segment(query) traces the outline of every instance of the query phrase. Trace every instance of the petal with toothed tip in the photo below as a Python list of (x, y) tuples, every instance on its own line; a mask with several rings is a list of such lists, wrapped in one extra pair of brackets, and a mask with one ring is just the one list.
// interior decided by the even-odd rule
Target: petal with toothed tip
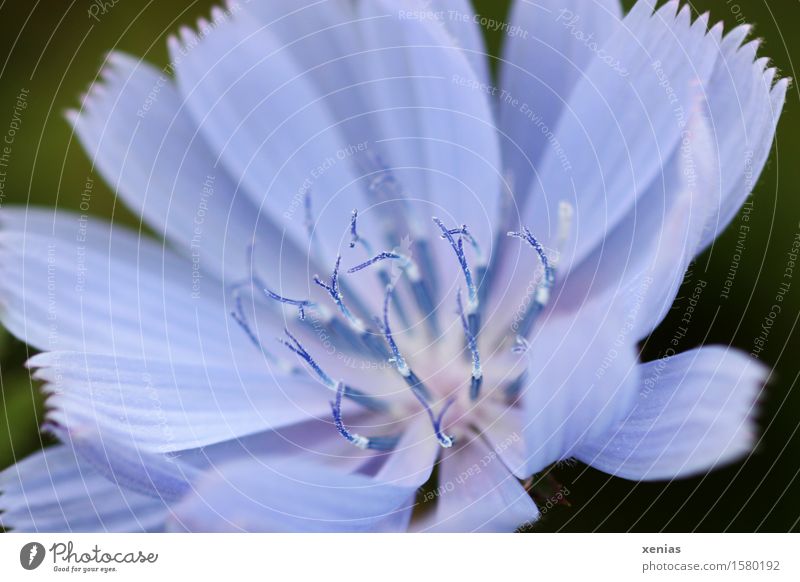
[(730, 348), (716, 347), (703, 347), (662, 360), (642, 364), (640, 391), (634, 409), (604, 434), (586, 440), (575, 453), (577, 458), (598, 469), (617, 476), (637, 480), (655, 480), (687, 477), (737, 460), (750, 451), (755, 440), (755, 429), (753, 422), (757, 400), (763, 389), (768, 373), (765, 367), (748, 356)]
[(163, 531), (169, 511), (164, 501), (127, 490), (106, 478), (76, 456), (75, 452), (65, 445), (57, 445), (36, 453), (0, 473), (0, 527), (19, 532), (146, 532)]

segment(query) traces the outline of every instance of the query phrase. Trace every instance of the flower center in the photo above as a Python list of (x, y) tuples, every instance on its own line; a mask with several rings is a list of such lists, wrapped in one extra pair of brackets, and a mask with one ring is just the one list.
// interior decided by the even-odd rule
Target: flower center
[[(359, 448), (387, 451), (395, 447), (402, 432), (366, 436), (350, 430), (344, 417), (344, 400), (349, 401), (396, 424), (421, 412), (426, 415), (433, 433), (442, 447), (450, 448), (485, 399), (513, 403), (521, 383), (520, 375), (508, 377), (509, 360), (493, 353), (490, 362), (482, 359), (482, 292), (488, 285), (489, 266), (479, 244), (466, 225), (451, 228), (438, 218), (431, 218), (440, 232), (441, 242), (451, 248), (463, 278), (464, 292), (459, 288), (455, 295), (455, 321), (448, 322), (443, 333), (437, 317), (435, 294), (432, 283), (432, 262), (427, 254), (428, 242), (419, 243), (420, 261), (415, 260), (410, 253), (395, 249), (376, 252), (371, 242), (358, 234), (358, 211), (354, 209), (349, 226), (351, 250), (360, 245), (370, 258), (343, 271), (341, 253), (337, 257), (330, 278), (315, 276), (314, 283), (328, 295), (334, 314), (326, 306), (310, 300), (285, 297), (271, 289), (257, 277), (234, 287), (234, 319), (268, 361), (294, 373), (311, 373), (334, 394), (331, 409), (334, 426), (341, 436)], [(342, 346), (340, 351), (355, 354), (375, 367), (387, 368), (394, 380), (367, 387), (353, 386), (330, 375), (315, 356), (313, 347), (307, 349), (294, 332), (287, 328), (281, 343), (298, 357), (301, 367), (297, 368), (267, 350), (251, 327), (243, 305), (241, 293), (246, 286), (267, 299), (297, 309), (300, 324), (306, 327), (319, 325)], [(555, 266), (540, 243), (526, 227), (519, 232), (509, 232), (508, 236), (523, 240), (534, 250), (543, 273), (518, 328), (515, 353), (528, 348), (525, 339), (548, 302), (555, 280)], [(364, 271), (374, 271), (384, 289), (381, 314), (365, 314), (349, 305), (341, 288), (341, 275), (355, 275)], [(407, 331), (411, 312), (422, 315), (427, 336), (423, 342), (420, 330)], [(562, 204), (560, 238), (564, 238), (571, 216), (571, 207)], [(310, 200), (306, 199), (306, 223), (313, 224)], [(314, 321), (309, 324), (307, 312), (314, 312)], [(465, 248), (471, 249), (469, 260)]]

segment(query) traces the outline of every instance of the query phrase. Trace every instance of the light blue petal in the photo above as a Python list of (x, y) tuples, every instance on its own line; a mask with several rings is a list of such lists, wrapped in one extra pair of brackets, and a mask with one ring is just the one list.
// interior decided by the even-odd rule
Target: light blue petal
[[(642, 305), (642, 319), (637, 332), (641, 338), (648, 335), (663, 318), (677, 293), (686, 267), (694, 256), (719, 233), (750, 191), (757, 178), (774, 135), (775, 125), (785, 97), (786, 82), (782, 80), (773, 87), (774, 70), (764, 71), (765, 60), (753, 63), (755, 47), (751, 45), (738, 49), (743, 29), (737, 29), (721, 39), (721, 24), (708, 34), (722, 45), (713, 76), (706, 87), (698, 87), (696, 103), (691, 110), (685, 111), (686, 127), (681, 146), (664, 165), (663, 179), (654, 181), (625, 219), (607, 235), (602, 245), (572, 269), (559, 297), (559, 307), (578, 304), (591, 294), (601, 293), (616, 285), (624, 292), (632, 293)], [(706, 18), (697, 20), (694, 26), (705, 30)], [(723, 89), (723, 79), (736, 85)]]
[(163, 501), (123, 489), (105, 478), (83, 462), (79, 462), (72, 450), (68, 446), (59, 445), (37, 453), (0, 474), (0, 526), (20, 532), (135, 532), (163, 530), (168, 511)]
[(73, 450), (80, 461), (91, 467), (111, 482), (123, 489), (155, 498), (164, 502), (174, 502), (190, 491), (192, 482), (199, 474), (196, 468), (164, 455), (151, 453), (139, 450), (133, 440), (125, 437), (111, 436), (102, 428), (88, 424), (76, 429), (68, 429), (64, 427), (50, 424), (46, 428)]
[(470, 441), (457, 446), (442, 459), (436, 492), (436, 508), (434, 513), (415, 526), (416, 530), (424, 532), (512, 532), (521, 526), (536, 521), (539, 516), (539, 511), (528, 493), (514, 476), (509, 473), (494, 451), (485, 445), (479, 437), (472, 436)]
[(490, 58), (485, 45), (483, 32), (484, 26), (488, 28), (502, 26), (502, 22), (487, 21), (485, 24), (481, 24), (481, 17), (476, 13), (472, 3), (468, 0), (432, 0), (429, 4), (431, 9), (440, 15), (440, 21), (445, 25), (446, 31), (454, 37), (453, 45), (460, 47), (465, 58), (469, 61), (477, 80), (489, 87), (492, 80), (489, 68)]
[(757, 401), (769, 371), (749, 356), (729, 348), (705, 347), (642, 365), (642, 377), (638, 402), (628, 417), (620, 421), (603, 436), (586, 440), (576, 454), (577, 458), (598, 469), (617, 476), (637, 480), (659, 480), (686, 477), (732, 462), (751, 451), (755, 438), (753, 420)]
[[(238, 177), (229, 175), (220, 164), (186, 109), (184, 101), (169, 74), (121, 53), (111, 53), (101, 75), (102, 81), (92, 88), (82, 103), (82, 109), (68, 114), (76, 133), (98, 171), (133, 211), (186, 255), (194, 258), (193, 265), (202, 275), (237, 283), (254, 267), (247, 262), (247, 246), (254, 242), (259, 252), (259, 267), (278, 276), (286, 291), (306, 292), (308, 275), (305, 271), (305, 251), (280, 238), (280, 230), (240, 189)], [(214, 287), (201, 281), (200, 288)]]
[(50, 419), (67, 428), (101, 426), (104, 435), (130, 439), (135, 447), (148, 451), (169, 452), (204, 446), (317, 418), (330, 419), (330, 391), (308, 375), (275, 375), (254, 369), (148, 360), (75, 353), (45, 353), (33, 358), (28, 365), (38, 369), (35, 377), (46, 382)]
[(616, 29), (623, 16), (619, 0), (535, 0), (515, 0), (508, 21), (510, 28), (504, 31), (503, 61), (500, 65), (500, 87), (505, 93), (499, 97), (499, 124), (504, 135), (502, 141), (504, 163), (513, 178), (513, 186), (520, 200), (524, 199), (533, 179), (535, 166), (546, 150), (554, 146), (548, 139), (549, 132), (554, 131), (568, 103), (574, 87), (584, 75), (584, 69), (596, 55), (590, 47), (601, 47)]
[[(322, 2), (280, 0), (244, 5), (244, 10), (265, 25), (297, 63), (303, 79), (313, 85), (340, 133), (352, 144), (368, 143), (367, 151), (353, 156), (367, 204), (360, 212), (359, 228), (373, 246), (396, 245), (407, 238), (413, 244), (408, 250), (419, 261), (426, 260), (415, 245), (424, 237), (439, 238), (430, 217), (441, 214), (451, 225), (468, 224), (488, 252), (492, 242), (491, 221), (495, 218), (499, 176), (499, 155), (489, 101), (484, 90), (464, 88), (460, 82), (473, 82), (478, 87), (487, 85), (488, 61), (472, 8), (466, 0), (441, 0), (423, 7), (420, 3), (354, 3), (337, 0)], [(457, 265), (446, 245), (433, 245), (433, 253), (441, 258), (442, 279), (453, 280), (458, 275)], [(356, 283), (370, 285), (375, 278), (361, 276)], [(436, 290), (431, 278), (429, 288)]]
[(198, 294), (193, 287), (193, 267), (191, 261), (179, 257), (159, 243), (121, 227), (83, 218), (79, 215), (61, 211), (57, 213), (19, 208), (4, 208), (0, 214), (0, 294), (2, 322), (12, 333), (39, 349), (46, 350), (60, 349), (196, 361), (199, 356), (207, 361), (230, 362), (236, 352), (253, 350), (247, 339), (231, 320), (223, 303), (224, 291), (218, 283), (208, 279)]
[(318, 92), (320, 99), (349, 143), (356, 144), (368, 141), (370, 148), (376, 147), (369, 91), (370, 78), (367, 71), (361, 29), (363, 22), (357, 18), (354, 5), (350, 0), (276, 0), (268, 2), (252, 2), (237, 5), (247, 16), (257, 20), (275, 37), (296, 62), (305, 82), (311, 83)]
[[(537, 170), (539, 180), (533, 183), (520, 220), (551, 248), (557, 245), (559, 206), (563, 200), (576, 207), (571, 235), (560, 255), (559, 271), (563, 273), (601, 245), (606, 234), (622, 221), (652, 184), (665, 179), (664, 166), (679, 146), (688, 116), (697, 104), (698, 88), (708, 84), (719, 50), (712, 35), (707, 35), (705, 26), (692, 26), (689, 7), (677, 14), (677, 2), (669, 2), (651, 15), (652, 2), (640, 0), (602, 47), (604, 52), (591, 59), (571, 95), (567, 107), (552, 136), (559, 146), (546, 148)], [(523, 295), (530, 278), (527, 272), (518, 269), (512, 273), (511, 292)], [(608, 65), (602, 55), (617, 58), (628, 74)], [(510, 257), (508, 269), (514, 268), (514, 257)]]
[(531, 348), (527, 351), (528, 369), (521, 396), (524, 414), (523, 435), (526, 443), (527, 463), (526, 476), (540, 471), (553, 462), (569, 457), (579, 443), (588, 436), (601, 434), (630, 411), (635, 399), (639, 381), (636, 340), (632, 333), (634, 314), (624, 309), (624, 304), (614, 303), (607, 298), (601, 298), (590, 304), (583, 306), (577, 316), (553, 316), (542, 324), (531, 339)]
[[(301, 248), (309, 248), (308, 219), (305, 202), (307, 192), (311, 198), (313, 236), (321, 244), (313, 243), (314, 255), (327, 270), (332, 269), (339, 246), (347, 245), (351, 213), (354, 208), (363, 208), (368, 201), (356, 172), (356, 158), (367, 146), (348, 142), (314, 84), (294, 59), (290, 50), (272, 30), (244, 11), (226, 12), (214, 9), (211, 23), (201, 22), (197, 34), (186, 27), (181, 29), (180, 38), (171, 38), (168, 44), (171, 58), (175, 65), (177, 84), (184, 98), (186, 108), (224, 167), (239, 179), (244, 190), (258, 208), (267, 213), (279, 228), (279, 233)], [(364, 277), (364, 296), (378, 297), (380, 287), (376, 277)], [(377, 225), (363, 220), (361, 233), (379, 241)]]
[(476, 425), (481, 430), (481, 434), (503, 462), (511, 473), (521, 479), (529, 478), (528, 465), (527, 443), (523, 437), (526, 414), (518, 407), (508, 406), (503, 403), (487, 400), (480, 403), (474, 412), (476, 416)]
[(286, 462), (253, 459), (237, 462), (210, 472), (199, 482), (196, 490), (174, 508), (175, 518), (182, 528), (194, 531), (305, 532), (350, 532), (383, 531), (389, 527), (405, 523), (409, 508), (413, 503), (414, 488), (388, 485), (361, 474), (348, 474), (333, 469), (299, 461)]
[[(260, 53), (259, 58), (290, 61), (290, 68), (296, 65), (297, 81), (315, 94), (313, 102), (298, 101), (290, 106), (296, 108), (310, 106), (328, 120), (327, 133), (347, 144), (335, 163), (342, 166), (351, 166), (356, 183), (342, 193), (321, 189), (315, 176), (308, 176), (308, 182), (293, 184), (292, 201), (281, 198), (266, 199), (266, 208), (281, 213), (281, 222), (288, 211), (290, 232), (297, 229), (297, 221), (304, 213), (302, 208), (297, 208), (299, 190), (309, 190), (313, 217), (322, 221), (316, 225), (314, 254), (319, 251), (319, 243), (330, 252), (333, 246), (340, 244), (346, 225), (342, 222), (343, 214), (356, 207), (359, 211), (358, 232), (377, 251), (400, 244), (404, 236), (417, 241), (430, 219), (430, 207), (412, 221), (415, 209), (407, 203), (407, 198), (429, 196), (425, 190), (403, 179), (404, 191), (385, 178), (384, 166), (394, 160), (389, 153), (401, 145), (383, 139), (380, 127), (390, 105), (377, 98), (375, 89), (386, 73), (373, 65), (380, 60), (367, 49), (366, 37), (375, 20), (357, 15), (355, 3), (345, 0), (277, 0), (269, 2), (237, 4), (244, 12), (241, 16), (262, 25), (259, 35), (274, 38), (276, 54)], [(358, 295), (379, 297), (381, 292), (372, 285), (377, 279), (368, 275), (357, 277)], [(305, 159), (307, 172), (316, 172), (318, 154)], [(289, 124), (301, 124), (306, 118), (302, 110), (297, 119), (288, 119)], [(290, 91), (292, 87), (282, 87), (268, 102)], [(265, 96), (279, 84), (273, 79), (264, 91)], [(358, 248), (359, 260), (367, 258), (365, 250)], [(304, 228), (296, 237), (307, 240)], [(258, 67), (263, 68), (269, 64), (259, 62)]]
[(441, 448), (431, 428), (430, 422), (425, 414), (420, 413), (417, 417), (408, 421), (403, 435), (395, 448), (375, 476), (376, 480), (395, 486), (404, 487), (415, 489), (423, 485), (430, 477)]
[[(360, 3), (359, 17), (368, 19), (363, 28), (370, 60), (372, 102), (379, 111), (376, 130), (388, 149), (387, 163), (397, 169), (397, 177), (415, 202), (416, 214), (425, 229), (437, 240), (441, 233), (432, 230), (431, 216), (438, 216), (452, 226), (466, 224), (488, 253), (496, 231), (502, 183), (502, 173), (499, 144), (489, 95), (482, 74), (475, 71), (447, 27), (448, 11), (443, 18), (436, 13), (437, 4), (418, 1), (381, 0)], [(441, 257), (441, 278), (446, 281), (456, 280), (457, 266), (446, 244), (435, 244), (434, 249)]]
[(665, 179), (654, 184), (644, 196), (641, 204), (607, 236), (600, 248), (569, 273), (559, 296), (559, 308), (569, 311), (595, 295), (614, 294), (627, 303), (632, 316), (632, 336), (638, 340), (650, 334), (670, 309), (709, 221), (718, 208), (712, 194), (719, 184), (719, 170), (717, 166), (717, 152), (711, 128), (703, 112), (703, 102), (699, 100), (693, 111), (687, 112), (688, 119), (681, 148), (664, 167)]
[[(294, 458), (332, 467), (348, 472), (355, 472), (363, 469), (364, 465), (374, 460), (376, 452), (359, 449), (341, 437), (329, 417), (322, 420), (312, 420), (250, 435), (194, 449), (174, 453), (174, 457), (178, 458), (182, 461), (204, 470), (239, 460), (257, 458)], [(357, 414), (347, 417), (351, 426), (361, 417)], [(367, 418), (362, 413), (361, 418)]]
[(719, 212), (713, 218), (700, 246), (700, 251), (711, 243), (732, 220), (755, 186), (767, 160), (773, 141), (778, 120), (782, 111), (789, 82), (786, 78), (775, 82), (776, 69), (767, 67), (768, 59), (755, 59), (759, 44), (756, 40), (739, 48), (743, 37), (750, 27), (744, 26), (733, 30), (721, 41), (719, 57), (713, 74), (706, 88), (710, 121), (713, 126), (719, 151), (720, 183), (716, 197), (719, 202)]

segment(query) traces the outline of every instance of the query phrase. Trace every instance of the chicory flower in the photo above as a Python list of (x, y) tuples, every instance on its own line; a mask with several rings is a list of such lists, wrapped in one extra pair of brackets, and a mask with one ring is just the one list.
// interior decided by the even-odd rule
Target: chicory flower
[(766, 162), (787, 88), (742, 26), (727, 32), (674, 1), (656, 10), (652, 1), (642, 0), (625, 16), (617, 0), (515, 2), (507, 23), (493, 23), (505, 39), (494, 82), (480, 24), (466, 0), (270, 1), (231, 4), (169, 41), (170, 64), (162, 70), (120, 53), (111, 54), (100, 78), (69, 118), (96, 168), (155, 237), (64, 211), (4, 208), (0, 214), (2, 321), (11, 332), (42, 352), (28, 362), (49, 395), (46, 428), (62, 441), (0, 475), (2, 526), (19, 530), (120, 531), (511, 531), (540, 517), (525, 481), (560, 461), (573, 458), (629, 480), (672, 479), (708, 470), (746, 454), (753, 444), (755, 403), (768, 372), (748, 356), (726, 347), (703, 347), (642, 364), (637, 347), (669, 310), (688, 265), (730, 223)]

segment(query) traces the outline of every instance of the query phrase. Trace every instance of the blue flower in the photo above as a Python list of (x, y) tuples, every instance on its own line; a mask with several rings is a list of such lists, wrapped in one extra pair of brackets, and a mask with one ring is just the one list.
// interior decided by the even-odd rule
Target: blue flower
[(69, 119), (96, 168), (155, 237), (68, 212), (5, 207), (0, 214), (2, 321), (10, 331), (42, 352), (28, 362), (49, 395), (46, 428), (62, 441), (1, 473), (1, 525), (19, 530), (510, 531), (540, 516), (523, 481), (556, 462), (574, 458), (614, 475), (637, 480), (670, 479), (702, 472), (747, 454), (753, 444), (755, 403), (769, 372), (746, 355), (725, 347), (703, 347), (641, 364), (637, 344), (665, 317), (691, 260), (723, 230), (746, 199), (768, 156), (787, 87), (740, 26), (726, 33), (672, 1), (654, 12), (654, 2), (642, 0), (625, 16), (617, 1), (516, 3), (507, 23), (491, 23), (505, 37), (498, 82), (493, 82), (479, 26), (466, 0), (284, 1), (232, 4), (169, 41), (170, 64), (161, 70), (121, 54), (111, 53), (101, 77)]

